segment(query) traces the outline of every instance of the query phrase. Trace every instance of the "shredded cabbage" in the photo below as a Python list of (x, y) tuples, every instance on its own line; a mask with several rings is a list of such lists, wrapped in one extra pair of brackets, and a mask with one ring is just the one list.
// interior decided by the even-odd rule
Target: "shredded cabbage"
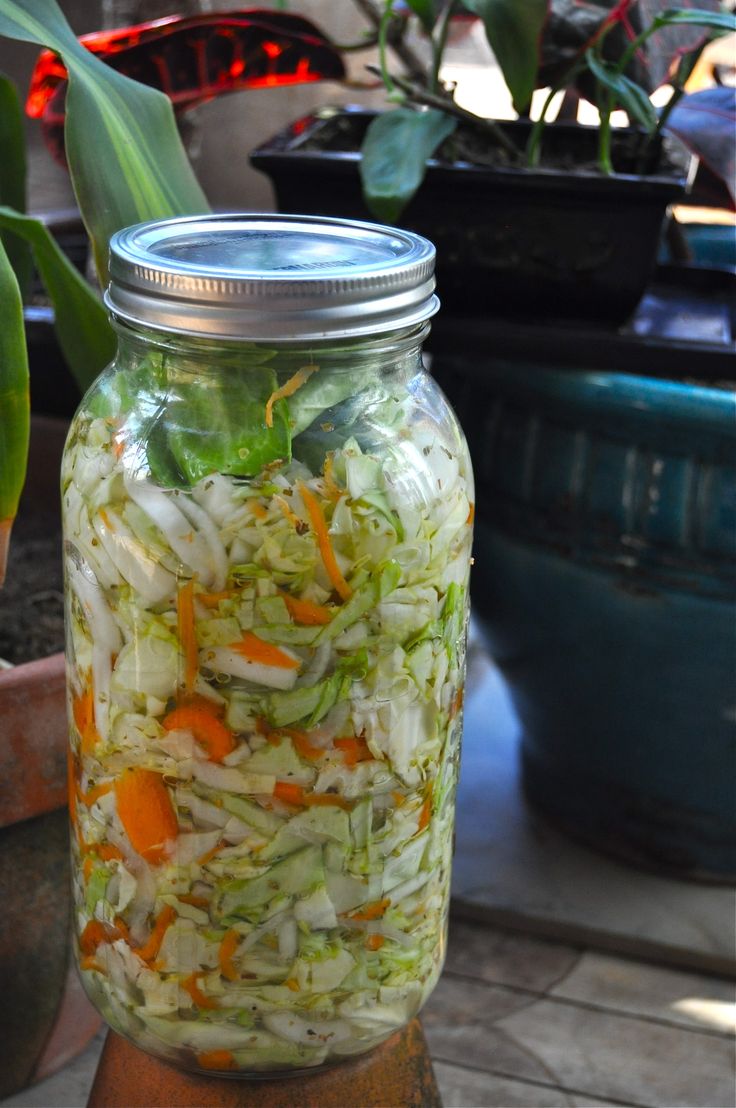
[[(349, 401), (358, 379), (316, 373), (288, 405), (280, 399), (277, 422), (256, 451), (244, 446), (277, 379), (264, 361), (258, 394), (242, 427), (230, 412), (223, 443), (198, 445), (210, 422), (206, 390), (196, 389), (193, 420), (181, 391), (168, 433), (151, 402), (148, 452), (119, 447), (137, 428), (119, 375), (105, 416), (83, 410), (72, 428), (63, 471), (66, 524), (76, 909), (79, 965), (87, 988), (112, 1025), (150, 1050), (194, 1068), (252, 1072), (307, 1067), (369, 1049), (411, 1019), (431, 991), (441, 969), (448, 902), (454, 796), (459, 748), (473, 492), (466, 449), (459, 431), (443, 434), (428, 416), (409, 418), (395, 398), (383, 399), (392, 435), (378, 433), (380, 404), (362, 436)], [(330, 454), (315, 452), (315, 424), (330, 405)], [(139, 386), (163, 379), (159, 364), (141, 368)], [(244, 470), (227, 454), (228, 443), (248, 455)], [(338, 431), (340, 403), (351, 431)], [(325, 526), (315, 525), (315, 503)]]

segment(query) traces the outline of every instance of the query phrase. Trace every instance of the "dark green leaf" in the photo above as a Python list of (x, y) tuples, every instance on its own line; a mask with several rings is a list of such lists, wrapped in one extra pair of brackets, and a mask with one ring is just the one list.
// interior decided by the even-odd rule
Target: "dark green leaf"
[(233, 369), (222, 375), (216, 388), (205, 382), (177, 386), (167, 394), (165, 422), (168, 429), (168, 446), (175, 462), (190, 485), (214, 472), (243, 476), (254, 476), (270, 463), (280, 460), (289, 461), (291, 456), (291, 438), (288, 421), (288, 408), (283, 401), (273, 405), (273, 427), (267, 427), (265, 420), (266, 401), (277, 388), (275, 373), (270, 368), (249, 366), (243, 372)]
[(109, 237), (119, 228), (145, 220), (207, 211), (207, 202), (193, 174), (177, 131), (169, 98), (119, 74), (80, 45), (55, 0), (0, 0), (0, 34), (50, 47), (61, 55), (70, 75), (67, 109), (66, 149), (69, 165), (80, 209), (93, 242), (97, 267), (103, 284), (107, 283), (107, 253)]
[(669, 9), (656, 17), (654, 22), (656, 26), (683, 26), (687, 25), (707, 28), (721, 31), (725, 33), (736, 32), (736, 17), (733, 13), (675, 9)]
[(2, 242), (0, 242), (0, 586), (4, 579), (10, 527), (15, 516), (25, 477), (29, 435), (29, 379), (21, 296), (15, 275)]
[(600, 84), (613, 94), (615, 100), (627, 113), (632, 121), (636, 121), (651, 134), (657, 129), (658, 117), (656, 111), (644, 90), (620, 72), (613, 66), (597, 58), (593, 51), (587, 51), (586, 58), (589, 68)]
[(406, 0), (406, 4), (420, 20), (425, 31), (429, 34), (432, 32), (436, 18), (436, 14), (434, 0)]
[[(0, 73), (0, 205), (5, 205), (25, 213), (26, 199), (26, 162), (22, 110), (15, 86), (8, 78)], [(26, 299), (32, 274), (32, 263), (29, 249), (26, 243), (13, 234), (5, 232), (1, 237), (11, 264), (16, 275), (23, 299)]]
[(30, 244), (37, 268), (54, 306), (56, 330), (65, 359), (82, 391), (86, 389), (114, 355), (116, 346), (115, 337), (100, 299), (66, 257), (46, 227), (39, 221), (5, 207), (0, 207), (0, 228), (10, 229)]
[(363, 192), (367, 205), (377, 218), (389, 223), (395, 222), (414, 195), (422, 181), (426, 170), (426, 162), (445, 138), (455, 129), (456, 120), (438, 110), (417, 112), (406, 108), (401, 108), (378, 115), (368, 129), (362, 148), (361, 173)]
[(482, 19), (487, 37), (512, 96), (514, 107), (521, 115), (527, 111), (535, 88), (541, 48), (540, 41), (548, 10), (548, 0), (465, 0), (464, 6)]

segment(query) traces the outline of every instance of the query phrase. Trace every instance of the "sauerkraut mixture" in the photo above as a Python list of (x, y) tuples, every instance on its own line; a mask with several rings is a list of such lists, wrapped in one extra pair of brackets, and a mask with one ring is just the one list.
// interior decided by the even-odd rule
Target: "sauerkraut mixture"
[(137, 373), (111, 375), (72, 425), (63, 471), (71, 735), (70, 786), (79, 964), (86, 988), (112, 1025), (144, 1048), (196, 1069), (252, 1072), (301, 1068), (367, 1050), (412, 1018), (436, 982), (443, 961), (460, 729), (473, 490), (464, 442), (455, 423), (449, 444), (422, 412), (421, 395), (404, 404), (390, 395), (390, 435), (346, 427), (345, 400), (327, 374), (318, 392), (316, 366), (278, 388), (275, 376), (249, 385), (253, 411), (233, 413), (226, 391), (187, 393), (188, 382), (156, 391), (163, 364), (155, 359)]

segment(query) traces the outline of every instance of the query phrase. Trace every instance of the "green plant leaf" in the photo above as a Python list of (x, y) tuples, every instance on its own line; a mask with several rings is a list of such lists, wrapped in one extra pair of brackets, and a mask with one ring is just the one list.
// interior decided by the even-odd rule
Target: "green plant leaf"
[(432, 31), (436, 20), (436, 13), (434, 0), (406, 0), (406, 4), (419, 19), (425, 31), (430, 35)]
[(689, 25), (721, 31), (725, 33), (736, 32), (736, 16), (732, 13), (677, 9), (669, 9), (654, 18), (654, 27)]
[(628, 78), (614, 66), (599, 59), (591, 49), (586, 54), (586, 60), (590, 70), (600, 84), (613, 94), (616, 101), (627, 113), (632, 121), (637, 121), (650, 135), (657, 129), (658, 115), (644, 89)]
[(367, 205), (376, 217), (388, 223), (394, 223), (414, 195), (422, 181), (426, 171), (426, 162), (445, 138), (455, 129), (457, 120), (438, 110), (417, 112), (405, 107), (379, 114), (370, 124), (363, 144), (360, 169), (364, 196)]
[(29, 437), (30, 413), (28, 359), (25, 341), (22, 302), (18, 283), (4, 246), (0, 240), (0, 587), (4, 581), (10, 532), (16, 513), (25, 478)]
[(66, 151), (77, 200), (93, 244), (97, 268), (102, 283), (107, 284), (107, 254), (109, 238), (119, 228), (146, 220), (208, 211), (207, 202), (195, 178), (176, 129), (172, 107), (166, 96), (119, 74), (84, 48), (78, 41), (55, 0), (0, 0), (0, 35), (49, 47), (61, 55), (70, 75), (67, 103)]
[(31, 246), (38, 271), (54, 305), (56, 330), (65, 359), (82, 391), (88, 387), (102, 368), (111, 361), (116, 349), (116, 340), (101, 300), (67, 258), (43, 223), (6, 207), (0, 207), (0, 227), (14, 232)]
[[(22, 110), (15, 86), (11, 80), (0, 72), (0, 150), (2, 154), (0, 161), (0, 206), (5, 204), (24, 213), (26, 202), (26, 162)], [(32, 273), (32, 263), (29, 249), (26, 243), (11, 233), (5, 233), (1, 237), (9, 259), (17, 278), (23, 299), (27, 296)]]
[(464, 0), (464, 7), (482, 19), (488, 41), (494, 53), (512, 97), (515, 110), (521, 114), (528, 110), (535, 87), (540, 58), (541, 37), (548, 11), (548, 0)]

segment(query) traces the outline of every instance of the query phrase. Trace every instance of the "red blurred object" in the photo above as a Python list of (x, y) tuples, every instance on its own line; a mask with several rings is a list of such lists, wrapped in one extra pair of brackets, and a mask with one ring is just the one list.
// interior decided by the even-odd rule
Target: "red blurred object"
[[(241, 11), (185, 17), (173, 16), (133, 26), (80, 36), (80, 43), (118, 71), (167, 94), (179, 113), (225, 93), (256, 87), (277, 86), (345, 78), (345, 69), (339, 53), (329, 40), (311, 21), (289, 13), (247, 8)], [(41, 119), (45, 141), (55, 159), (65, 165), (63, 132), (68, 71), (58, 55), (46, 49), (40, 55), (33, 72), (26, 107), (27, 115)]]

